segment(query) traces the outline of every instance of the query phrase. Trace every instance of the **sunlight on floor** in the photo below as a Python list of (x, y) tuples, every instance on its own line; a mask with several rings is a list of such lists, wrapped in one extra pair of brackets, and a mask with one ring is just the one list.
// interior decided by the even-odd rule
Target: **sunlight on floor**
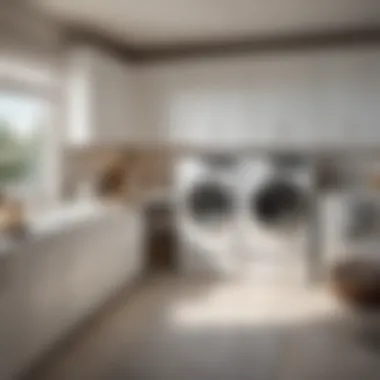
[(173, 324), (179, 327), (221, 326), (239, 326), (293, 324), (336, 313), (339, 307), (326, 287), (312, 288), (296, 282), (283, 281), (263, 281), (243, 279), (215, 284), (196, 297), (190, 300), (179, 300), (172, 305), (171, 314)]

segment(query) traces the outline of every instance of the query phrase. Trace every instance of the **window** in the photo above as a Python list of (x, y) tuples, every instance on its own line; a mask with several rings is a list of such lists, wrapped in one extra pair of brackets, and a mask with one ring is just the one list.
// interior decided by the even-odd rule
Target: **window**
[(47, 162), (46, 157), (47, 150), (46, 142), (49, 113), (49, 101), (36, 95), (30, 95), (20, 92), (2, 91), (0, 87), (0, 187), (6, 191), (11, 191), (11, 195), (25, 200), (29, 200), (41, 193), (45, 183)]

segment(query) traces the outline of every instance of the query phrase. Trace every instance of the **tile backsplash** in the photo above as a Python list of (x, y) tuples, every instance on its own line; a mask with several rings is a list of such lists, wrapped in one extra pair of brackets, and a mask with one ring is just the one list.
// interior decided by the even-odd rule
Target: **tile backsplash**
[(143, 200), (146, 195), (155, 191), (169, 186), (171, 179), (171, 156), (166, 152), (162, 152), (146, 150), (132, 150), (120, 148), (102, 148), (96, 147), (75, 150), (67, 152), (64, 163), (64, 175), (62, 193), (64, 198), (74, 198), (82, 194), (85, 189), (88, 194), (92, 194), (99, 197), (107, 197), (109, 196), (127, 200)]

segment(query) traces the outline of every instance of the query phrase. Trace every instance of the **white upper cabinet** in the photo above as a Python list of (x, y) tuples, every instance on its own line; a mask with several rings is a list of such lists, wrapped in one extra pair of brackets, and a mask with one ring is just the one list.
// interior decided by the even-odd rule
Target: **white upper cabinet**
[(290, 145), (296, 143), (311, 142), (314, 112), (311, 103), (316, 99), (312, 89), (312, 73), (309, 64), (298, 57), (286, 56), (279, 59), (272, 56), (262, 57), (235, 58), (224, 60), (215, 59), (204, 62), (192, 62), (184, 64), (169, 64), (147, 69), (146, 74), (150, 79), (149, 95), (154, 94), (155, 100), (151, 119), (159, 129), (161, 138), (166, 139), (174, 143), (232, 146), (247, 145), (257, 146)]
[(137, 111), (135, 93), (135, 80), (133, 69), (125, 63), (121, 62), (99, 50), (91, 47), (78, 47), (70, 52), (68, 59), (68, 75), (67, 86), (68, 114), (67, 135), (69, 144), (112, 143), (116, 143), (136, 141), (140, 139), (137, 117)]
[(146, 80), (145, 99), (149, 98), (146, 125), (164, 141), (208, 145), (220, 145), (287, 146), (306, 147), (380, 142), (380, 129), (376, 126), (380, 118), (380, 50), (372, 47), (335, 50), (331, 49), (282, 54), (255, 55), (243, 57), (210, 59), (177, 63), (165, 63), (142, 70)]
[(254, 144), (267, 143), (273, 136), (274, 114), (266, 111), (271, 105), (268, 101), (270, 97), (259, 96), (252, 88), (257, 88), (254, 81), (258, 78), (254, 77), (245, 60), (236, 62), (213, 60), (205, 62), (194, 62), (175, 64), (166, 64), (146, 69), (144, 75), (149, 78), (146, 98), (152, 97), (149, 102), (154, 106), (149, 109), (151, 129), (157, 128), (160, 139), (173, 143), (202, 145), (207, 146), (235, 146), (241, 144)]
[(380, 84), (378, 72), (380, 65), (380, 52), (373, 48), (333, 51), (315, 55), (315, 76), (313, 88), (315, 95), (313, 104), (314, 110), (315, 129), (314, 133), (315, 139), (319, 144), (336, 145), (340, 146), (380, 142), (380, 130), (376, 127), (380, 116)]
[(94, 142), (151, 142), (208, 146), (245, 145), (270, 147), (275, 146), (298, 146), (303, 147), (380, 142), (380, 129), (376, 126), (380, 118), (380, 49), (368, 47), (334, 50), (330, 49), (281, 54), (256, 55), (230, 58), (218, 58), (154, 64), (140, 67), (131, 66), (90, 47), (81, 47), (72, 52), (69, 59), (68, 82), (69, 100), (68, 134), (70, 143), (83, 144)]

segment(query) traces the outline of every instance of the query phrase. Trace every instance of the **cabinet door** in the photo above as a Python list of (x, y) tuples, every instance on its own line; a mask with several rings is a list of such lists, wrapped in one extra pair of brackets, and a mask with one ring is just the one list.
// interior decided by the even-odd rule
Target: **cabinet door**
[(380, 118), (380, 77), (379, 73), (380, 61), (380, 51), (371, 50), (367, 52), (361, 65), (360, 76), (362, 80), (362, 85), (356, 87), (359, 89), (360, 101), (360, 105), (361, 109), (357, 111), (357, 121), (354, 126), (358, 131), (362, 131), (363, 136), (362, 138), (364, 143), (368, 143), (372, 145), (378, 144), (380, 141), (380, 128), (379, 124)]
[(275, 102), (272, 92), (264, 87), (258, 87), (254, 89), (251, 88), (246, 97), (244, 106), (245, 110), (246, 119), (242, 125), (242, 129), (240, 132), (241, 141), (245, 144), (251, 144), (254, 146), (263, 146), (272, 145), (275, 137), (275, 127), (278, 122), (277, 118), (278, 114), (274, 112)]
[(94, 100), (92, 111), (94, 114), (94, 127), (93, 136), (94, 140), (109, 142), (117, 141), (125, 138), (126, 132), (124, 128), (126, 116), (125, 108), (124, 85), (125, 81), (123, 67), (112, 59), (98, 54), (94, 55), (95, 65), (93, 76), (94, 84), (93, 88)]
[(111, 57), (99, 50), (89, 47), (79, 48), (72, 52), (69, 58), (68, 81), (68, 116), (69, 143), (77, 143), (86, 144), (94, 142), (105, 143), (124, 142), (139, 139), (139, 132), (137, 118), (135, 86), (135, 80), (134, 73), (131, 67)]
[(245, 91), (244, 96), (245, 102), (244, 106), (247, 117), (247, 120), (244, 125), (244, 132), (241, 137), (250, 144), (257, 146), (273, 146), (276, 134), (276, 129), (280, 123), (282, 123), (283, 100), (285, 96), (286, 88), (284, 85), (284, 77), (281, 71), (281, 66), (274, 57), (263, 58), (256, 62), (253, 62), (249, 77), (244, 85)]
[(249, 111), (249, 104), (242, 94), (226, 91), (225, 93), (221, 92), (210, 92), (206, 94), (187, 94), (181, 97), (178, 97), (172, 107), (172, 112), (170, 124), (170, 132), (174, 141), (182, 143), (197, 144), (204, 146), (229, 146), (247, 142), (251, 140), (255, 141), (256, 136), (251, 134), (250, 128)]
[(380, 54), (372, 50), (353, 51), (341, 51), (325, 53), (319, 57), (319, 70), (315, 86), (317, 93), (315, 105), (316, 109), (315, 118), (320, 120), (319, 139), (325, 144), (336, 145), (340, 146), (373, 143), (380, 138), (376, 125), (380, 115), (380, 81), (377, 73), (380, 62)]
[(266, 144), (273, 139), (273, 127), (277, 116), (272, 111), (274, 106), (272, 94), (257, 94), (251, 89), (237, 90), (225, 88), (205, 93), (190, 93), (177, 97), (171, 105), (172, 109), (170, 124), (170, 131), (173, 141), (184, 143), (218, 146), (235, 146), (241, 144), (261, 145)]
[(176, 96), (170, 99), (170, 128), (169, 132), (171, 141), (183, 144), (196, 144), (205, 145), (214, 143), (218, 138), (215, 134), (217, 127), (216, 104), (210, 95), (189, 91), (184, 93), (179, 92)]
[(255, 136), (252, 136), (250, 131), (249, 106), (241, 91), (226, 87), (216, 90), (207, 97), (203, 105), (204, 109), (204, 124), (202, 127), (203, 130), (207, 130), (207, 133), (203, 132), (203, 137), (209, 144), (224, 147), (230, 147), (249, 142), (253, 143)]
[(319, 137), (321, 142), (331, 146), (355, 143), (355, 137), (353, 127), (356, 122), (356, 110), (358, 106), (358, 89), (356, 88), (357, 80), (357, 71), (356, 62), (352, 60), (352, 56), (340, 52), (336, 52), (321, 57), (320, 62), (320, 73), (319, 81), (315, 83), (320, 89), (319, 96), (316, 104), (320, 114), (321, 125)]
[(251, 103), (249, 109), (252, 138), (259, 145), (270, 146), (292, 146), (309, 139), (309, 127), (308, 118), (310, 118), (310, 94), (309, 90), (310, 84), (308, 62), (301, 56), (287, 56), (283, 57), (270, 57), (261, 61), (254, 66), (255, 77), (251, 85), (249, 97)]
[(287, 133), (292, 145), (304, 148), (308, 148), (317, 145), (319, 141), (318, 134), (321, 127), (318, 115), (317, 103), (320, 90), (315, 86), (316, 80), (318, 74), (316, 70), (316, 61), (315, 57), (306, 54), (298, 57), (294, 62), (289, 62), (292, 74), (288, 84), (289, 92), (286, 100), (287, 110), (285, 120), (289, 130), (285, 130), (283, 134)]

